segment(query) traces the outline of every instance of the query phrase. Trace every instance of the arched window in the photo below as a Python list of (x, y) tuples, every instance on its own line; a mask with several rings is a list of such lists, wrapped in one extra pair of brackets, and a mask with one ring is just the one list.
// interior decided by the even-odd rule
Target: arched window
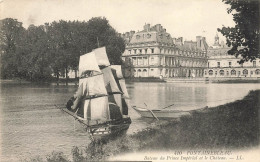
[(140, 77), (141, 77), (142, 73), (141, 75), (141, 69), (138, 69), (137, 76)]
[(209, 75), (213, 75), (213, 70), (209, 70)]
[(231, 70), (231, 75), (236, 75), (236, 71), (235, 70)]
[(258, 75), (260, 74), (260, 70), (258, 69), (256, 69), (255, 74)]
[(147, 70), (145, 68), (143, 71), (143, 76), (146, 77), (147, 77)]
[(243, 70), (243, 75), (248, 75), (248, 70), (246, 69)]
[(220, 76), (224, 76), (224, 70), (220, 70), (220, 72), (219, 70)]

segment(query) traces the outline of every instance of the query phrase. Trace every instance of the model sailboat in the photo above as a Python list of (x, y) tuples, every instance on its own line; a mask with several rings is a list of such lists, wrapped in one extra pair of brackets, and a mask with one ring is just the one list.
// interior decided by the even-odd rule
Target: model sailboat
[(67, 108), (70, 114), (74, 116), (79, 122), (85, 125), (87, 130), (92, 136), (97, 137), (101, 137), (113, 134), (117, 134), (122, 132), (128, 129), (131, 123), (131, 119), (128, 115), (128, 105), (127, 103), (128, 95), (124, 79), (122, 73), (120, 65), (110, 65), (109, 61), (107, 56), (105, 46), (94, 50), (91, 52), (84, 55), (80, 56), (79, 65), (79, 76), (80, 76), (78, 89), (73, 98), (67, 104)]

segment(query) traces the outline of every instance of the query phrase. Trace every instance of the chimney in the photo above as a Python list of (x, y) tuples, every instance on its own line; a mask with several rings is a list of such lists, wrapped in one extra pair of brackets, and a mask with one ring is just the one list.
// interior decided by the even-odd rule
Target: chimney
[(200, 36), (196, 36), (196, 40), (197, 46), (199, 49), (201, 46), (201, 41), (202, 37)]
[(147, 32), (150, 31), (150, 24), (147, 24)]
[(183, 43), (183, 37), (179, 37), (178, 40), (182, 45)]
[(144, 31), (148, 31), (146, 32), (150, 31), (150, 24), (145, 24), (144, 27)]
[(132, 37), (135, 33), (135, 31), (130, 31), (130, 37)]
[(176, 38), (172, 38), (173, 42), (173, 44), (176, 44)]
[(157, 32), (161, 31), (161, 24), (156, 24), (156, 30)]

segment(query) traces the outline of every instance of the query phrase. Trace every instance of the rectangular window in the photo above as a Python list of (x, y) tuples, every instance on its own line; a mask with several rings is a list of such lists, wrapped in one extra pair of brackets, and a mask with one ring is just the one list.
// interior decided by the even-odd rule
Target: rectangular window
[(229, 67), (233, 66), (232, 65), (231, 61), (230, 63), (229, 61)]
[(134, 54), (136, 54), (136, 49), (134, 49)]
[(220, 62), (217, 62), (217, 67), (220, 67)]
[(132, 58), (133, 62), (133, 65), (137, 65), (137, 62), (136, 57), (134, 57)]
[(142, 49), (139, 49), (139, 53), (141, 54), (142, 53)]
[(145, 49), (145, 54), (147, 54), (147, 49)]
[(256, 67), (256, 61), (253, 61), (253, 67)]
[(127, 50), (129, 51), (129, 54), (131, 54), (131, 50)]
[(147, 57), (143, 57), (144, 61), (143, 60), (144, 64), (144, 65), (148, 65)]
[(154, 53), (154, 49), (152, 47), (151, 52), (152, 53)]
[(155, 64), (154, 63), (154, 57), (151, 57), (151, 65)]
[(138, 57), (138, 65), (143, 65), (143, 58), (142, 57)]

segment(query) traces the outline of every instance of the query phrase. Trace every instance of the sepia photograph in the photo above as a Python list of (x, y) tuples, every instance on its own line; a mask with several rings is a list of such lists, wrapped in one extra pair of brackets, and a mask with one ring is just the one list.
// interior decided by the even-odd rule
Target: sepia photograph
[(259, 0), (76, 0), (0, 0), (0, 162), (81, 162), (96, 161), (129, 162), (134, 161), (143, 162), (260, 162), (260, 75), (260, 27)]

